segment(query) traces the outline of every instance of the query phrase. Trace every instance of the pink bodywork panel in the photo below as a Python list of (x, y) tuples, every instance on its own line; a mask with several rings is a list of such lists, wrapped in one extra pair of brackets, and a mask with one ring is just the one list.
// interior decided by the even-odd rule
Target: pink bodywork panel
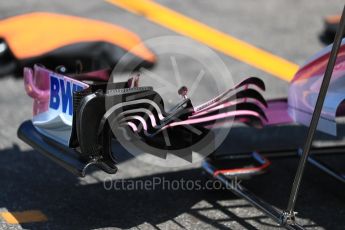
[(264, 110), (266, 114), (268, 122), (267, 120), (263, 122), (267, 125), (271, 125), (288, 124), (293, 122), (292, 118), (289, 116), (288, 111), (288, 104), (286, 99), (273, 99), (275, 100), (271, 100), (267, 101), (268, 107)]
[[(315, 56), (297, 72), (290, 85), (288, 96), (288, 111), (293, 120), (304, 125), (309, 126), (310, 120), (315, 107), (316, 102), (327, 65), (331, 49), (331, 45)], [(336, 123), (335, 119), (337, 115), (345, 115), (338, 112), (337, 111), (340, 105), (345, 99), (345, 40), (343, 40), (333, 73), (324, 104), (319, 123), (318, 130), (334, 135), (336, 135)]]

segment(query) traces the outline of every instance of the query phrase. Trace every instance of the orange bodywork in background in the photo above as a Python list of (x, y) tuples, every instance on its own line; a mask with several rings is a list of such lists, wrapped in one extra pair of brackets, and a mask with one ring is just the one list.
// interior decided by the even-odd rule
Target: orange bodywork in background
[(44, 12), (36, 12), (12, 17), (0, 21), (0, 37), (5, 39), (14, 56), (19, 59), (24, 59), (39, 56), (62, 47), (76, 43), (85, 42), (96, 42), (94, 41), (106, 42), (114, 44), (149, 62), (155, 62), (155, 55), (141, 43), (140, 38), (135, 34), (121, 27), (111, 24), (90, 19)]

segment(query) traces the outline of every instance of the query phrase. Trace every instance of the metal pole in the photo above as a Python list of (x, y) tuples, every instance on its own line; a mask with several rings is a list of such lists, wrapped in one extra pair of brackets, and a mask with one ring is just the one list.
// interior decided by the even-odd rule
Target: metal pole
[(294, 209), (300, 186), (301, 181), (303, 176), (304, 170), (306, 163), (310, 150), (315, 132), (316, 131), (319, 119), (323, 106), (325, 98), (333, 71), (341, 44), (342, 39), (345, 29), (345, 5), (344, 7), (342, 15), (330, 56), (325, 73), (320, 89), (315, 108), (312, 117), (306, 140), (298, 167), (293, 184), (288, 204), (287, 209), (282, 218), (283, 224), (289, 221), (294, 221)]

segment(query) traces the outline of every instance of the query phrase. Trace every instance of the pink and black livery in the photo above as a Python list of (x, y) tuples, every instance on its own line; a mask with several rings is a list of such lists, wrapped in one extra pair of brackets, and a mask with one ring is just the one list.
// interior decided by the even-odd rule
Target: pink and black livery
[[(301, 67), (290, 84), (287, 98), (266, 101), (260, 93), (265, 90), (264, 82), (255, 76), (247, 78), (218, 96), (200, 105), (195, 105), (188, 97), (188, 86), (182, 86), (177, 93), (181, 95), (181, 101), (171, 111), (166, 111), (162, 97), (149, 86), (140, 86), (138, 76), (132, 77), (128, 81), (114, 83), (109, 80), (110, 70), (103, 70), (87, 73), (66, 75), (58, 71), (52, 71), (38, 65), (24, 70), (25, 88), (29, 96), (34, 99), (33, 119), (22, 124), (18, 131), (18, 136), (40, 152), (52, 158), (66, 168), (80, 176), (84, 176), (87, 168), (92, 164), (109, 173), (117, 173), (116, 151), (122, 147), (113, 143), (114, 137), (126, 139), (130, 141), (140, 139), (149, 146), (170, 150), (183, 149), (191, 146), (201, 138), (211, 133), (213, 128), (222, 129), (224, 123), (232, 122), (241, 123), (251, 127), (248, 133), (244, 127), (242, 133), (247, 132), (242, 141), (247, 141), (251, 138), (260, 139), (257, 133), (282, 127), (301, 127), (310, 125), (307, 142), (303, 152), (296, 153), (296, 150), (303, 142), (291, 149), (276, 149), (269, 151), (258, 149), (240, 154), (229, 153), (229, 146), (224, 154), (220, 148), (213, 153), (203, 162), (203, 168), (213, 176), (228, 185), (234, 177), (248, 177), (264, 173), (272, 163), (268, 159), (273, 156), (302, 156), (299, 169), (293, 186), (291, 198), (286, 212), (282, 212), (256, 197), (243, 187), (229, 188), (236, 194), (244, 198), (288, 229), (302, 229), (294, 220), (294, 204), (306, 160), (340, 181), (345, 183), (345, 178), (309, 156), (310, 145), (316, 129), (331, 135), (337, 135), (337, 118), (345, 115), (344, 105), (345, 95), (345, 40), (340, 41), (345, 29), (345, 17), (343, 16), (335, 43), (317, 54)], [(312, 149), (315, 153), (336, 152), (343, 151), (343, 146)], [(164, 141), (164, 132), (170, 132), (175, 136), (169, 146)], [(224, 143), (231, 139), (231, 134)], [(260, 128), (258, 132), (252, 128)]]

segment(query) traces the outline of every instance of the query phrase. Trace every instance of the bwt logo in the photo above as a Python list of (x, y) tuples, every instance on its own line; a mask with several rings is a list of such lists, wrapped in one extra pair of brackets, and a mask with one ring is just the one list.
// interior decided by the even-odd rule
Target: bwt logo
[[(55, 76), (51, 75), (50, 78), (50, 108), (58, 111), (61, 106), (62, 113), (70, 115), (72, 115), (73, 111), (73, 92), (83, 90), (83, 87), (77, 84), (67, 80), (60, 77)], [(67, 114), (67, 110), (68, 108), (68, 112)]]

